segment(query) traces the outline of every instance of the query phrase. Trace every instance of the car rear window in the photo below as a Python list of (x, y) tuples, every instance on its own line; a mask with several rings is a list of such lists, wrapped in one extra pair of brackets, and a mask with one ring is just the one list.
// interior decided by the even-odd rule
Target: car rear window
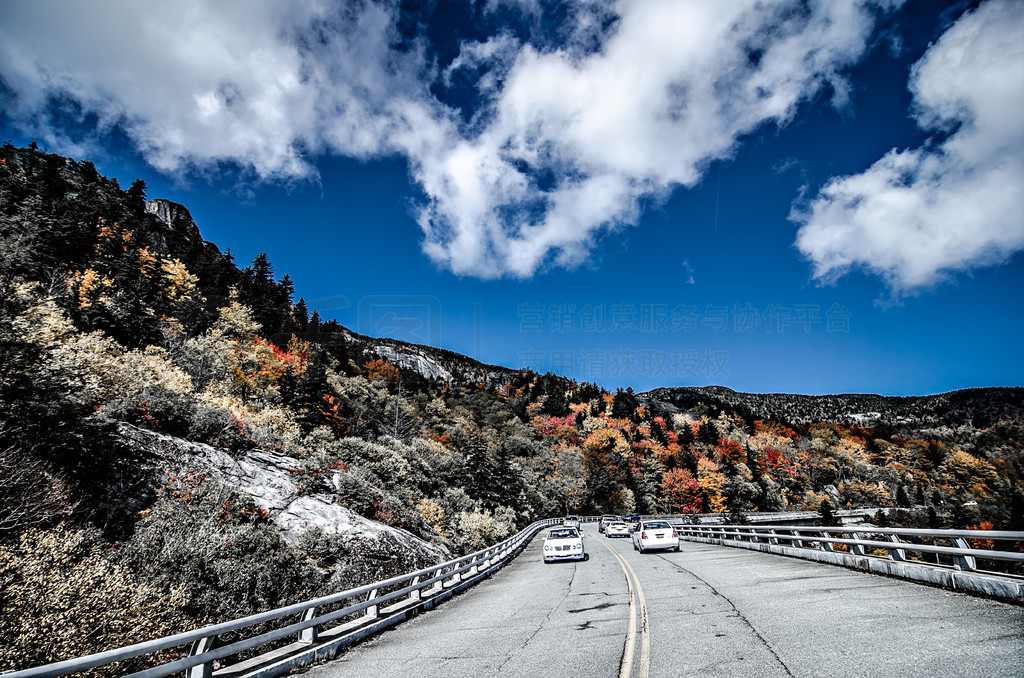
[(664, 521), (652, 521), (644, 523), (644, 527), (647, 529), (670, 529), (671, 527), (668, 522)]

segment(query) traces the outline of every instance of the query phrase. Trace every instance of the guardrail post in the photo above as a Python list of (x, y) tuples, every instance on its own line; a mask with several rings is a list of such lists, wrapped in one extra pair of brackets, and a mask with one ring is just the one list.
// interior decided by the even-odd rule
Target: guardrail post
[[(365, 613), (365, 617), (377, 617), (379, 613), (379, 606), (375, 604), (370, 606), (366, 608)], [(368, 595), (367, 600), (368, 601), (372, 600), (377, 597), (378, 593), (378, 588), (373, 588)]]
[[(213, 661), (190, 667), (185, 671), (185, 678), (211, 678), (213, 671)], [(189, 657), (193, 657), (209, 651), (212, 647), (215, 637), (209, 636), (193, 642), (189, 650)]]
[[(972, 556), (960, 555), (955, 555), (955, 568), (959, 570), (970, 571), (977, 571), (976, 558)], [(970, 548), (965, 539), (957, 537), (950, 540), (955, 547), (966, 550)]]
[[(900, 548), (889, 548), (889, 555), (892, 560), (902, 562), (907, 560), (905, 550)], [(902, 542), (897, 535), (893, 534), (888, 535), (888, 540), (897, 544), (902, 544)]]
[[(318, 640), (318, 626), (311, 626), (300, 631), (298, 637), (298, 642), (312, 644)], [(304, 611), (302, 615), (301, 621), (305, 622), (309, 621), (315, 617), (316, 609), (314, 606)]]
[[(866, 555), (866, 553), (863, 545), (859, 544), (853, 544), (849, 545), (850, 551), (853, 555)], [(851, 537), (849, 533), (843, 533), (844, 537), (856, 539), (857, 538), (855, 534)]]
[[(819, 541), (820, 544), (823, 550), (828, 551), (834, 551), (833, 543), (825, 541)], [(821, 532), (820, 535), (825, 538), (830, 538), (831, 535), (827, 532)]]
[(775, 529), (770, 529), (768, 534), (773, 535), (768, 538), (769, 544), (774, 545), (779, 545), (779, 539), (775, 536), (777, 533)]
[[(417, 588), (410, 592), (409, 597), (410, 600), (417, 601), (421, 599), (421, 589)], [(421, 580), (421, 576), (417, 576), (412, 579), (411, 586), (416, 586)]]
[[(796, 548), (803, 548), (804, 544), (802, 539), (794, 539), (789, 542), (790, 545)], [(794, 536), (799, 536), (799, 532), (794, 531), (790, 529), (790, 533)]]

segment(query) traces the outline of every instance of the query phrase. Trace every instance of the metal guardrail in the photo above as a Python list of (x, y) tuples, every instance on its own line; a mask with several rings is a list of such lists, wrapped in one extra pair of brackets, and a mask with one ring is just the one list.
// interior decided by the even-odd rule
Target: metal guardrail
[[(995, 548), (999, 542), (1024, 543), (1024, 532), (987, 530), (941, 530), (875, 527), (868, 525), (843, 525), (828, 527), (780, 523), (787, 520), (806, 521), (821, 517), (817, 512), (749, 514), (750, 524), (739, 525), (729, 524), (724, 514), (699, 514), (700, 521), (693, 524), (694, 514), (640, 515), (640, 519), (660, 519), (669, 521), (683, 540), (738, 547), (860, 570), (877, 575), (894, 577), (1024, 604), (1024, 576), (1004, 572), (986, 571), (978, 567), (978, 560), (1024, 565), (1024, 555), (1019, 546), (1014, 550)], [(835, 511), (836, 518), (871, 515), (883, 508)], [(992, 548), (971, 548), (969, 540), (992, 542)], [(582, 516), (582, 521), (598, 520), (598, 516)], [(908, 552), (920, 555), (908, 558)]]
[[(979, 561), (1010, 563), (1019, 566), (1024, 563), (1024, 555), (1018, 545), (1024, 541), (1024, 532), (987, 530), (939, 530), (858, 526), (815, 527), (786, 525), (676, 525), (681, 540), (737, 547), (846, 567), (877, 575), (893, 577), (1024, 604), (1024, 576), (979, 569)], [(988, 541), (993, 549), (972, 547), (968, 540)], [(1013, 541), (1017, 550), (994, 547)], [(916, 558), (907, 556), (908, 552), (919, 554)]]
[[(252, 675), (265, 676), (280, 675), (295, 667), (327, 656), (369, 634), (403, 621), (411, 610), (425, 609), (486, 577), (507, 563), (543, 528), (559, 523), (561, 519), (549, 519), (536, 522), (508, 540), (466, 556), (400, 576), (254, 615), (120, 648), (33, 668), (4, 673), (4, 678), (47, 678), (71, 674), (178, 647), (190, 646), (187, 657), (131, 674), (128, 678), (157, 678), (184, 671), (185, 678), (210, 678), (216, 675), (235, 676)], [(298, 617), (298, 621), (221, 647), (214, 646), (218, 637), (291, 616)], [(234, 666), (220, 668), (214, 673), (214, 663), (231, 658), (241, 653), (289, 637), (296, 637), (296, 642), (283, 648), (278, 648)], [(320, 614), (317, 610), (353, 601), (339, 609)], [(361, 615), (346, 622), (345, 617)], [(379, 591), (400, 587), (383, 594)]]
[[(677, 523), (681, 522), (688, 524), (697, 519), (699, 523), (707, 525), (724, 524), (728, 521), (728, 513), (704, 513), (696, 514), (690, 513), (680, 514), (674, 513), (638, 514), (641, 519), (662, 519)], [(786, 511), (782, 512), (750, 512), (746, 516), (750, 523), (815, 520), (820, 519), (821, 515), (819, 511)], [(861, 508), (857, 509), (835, 509), (832, 514), (837, 518), (855, 518), (875, 515), (879, 511), (885, 511), (885, 508)], [(594, 522), (600, 519), (601, 515), (587, 515), (580, 517), (582, 522)]]
[[(939, 530), (845, 526), (829, 527), (723, 525), (719, 526), (701, 525), (674, 525), (681, 538), (695, 537), (699, 538), (768, 543), (776, 545), (783, 541), (796, 548), (814, 548), (834, 552), (836, 543), (845, 545), (853, 555), (870, 555), (868, 549), (885, 550), (889, 559), (897, 561), (907, 561), (906, 551), (951, 556), (955, 570), (978, 571), (976, 559), (982, 559), (1024, 563), (1024, 553), (1015, 551), (973, 548), (968, 544), (967, 539), (975, 540), (1024, 542), (1024, 532), (986, 530)], [(904, 541), (908, 538), (946, 541), (951, 545), (945, 546)], [(885, 540), (856, 537), (859, 534), (884, 536)]]
[[(174, 648), (190, 645), (188, 656), (131, 674), (128, 678), (158, 678), (183, 671), (186, 678), (258, 676), (262, 678), (282, 674), (295, 667), (329, 655), (367, 636), (404, 620), (412, 611), (427, 609), (504, 567), (541, 529), (561, 522), (560, 518), (537, 521), (510, 539), (472, 554), (420, 570), (331, 595), (191, 631), (39, 667), (3, 673), (4, 678), (48, 678), (75, 673)], [(978, 573), (977, 559), (1024, 564), (1024, 552), (973, 548), (966, 541), (1024, 542), (1024, 532), (984, 530), (933, 530), (847, 526), (831, 527), (683, 524), (673, 521), (680, 538), (784, 553), (807, 552), (833, 557), (846, 555), (834, 547), (841, 544), (856, 559), (928, 566), (935, 570), (935, 564), (913, 562), (905, 555), (908, 551), (951, 558), (953, 570), (965, 573)], [(217, 637), (291, 616), (298, 616), (298, 621), (217, 648)], [(235, 665), (214, 669), (214, 663), (287, 637), (296, 637), (296, 641)], [(1024, 588), (1022, 582), (1010, 596), (1020, 601)], [(317, 609), (346, 604), (338, 609), (320, 614)], [(584, 522), (598, 520), (600, 516), (583, 516)], [(908, 539), (929, 540), (933, 543), (917, 543)], [(675, 519), (683, 516), (665, 515), (658, 518)], [(946, 546), (934, 544), (936, 540), (948, 542)], [(877, 550), (885, 551), (885, 556), (872, 554)], [(983, 585), (977, 591), (991, 593)]]

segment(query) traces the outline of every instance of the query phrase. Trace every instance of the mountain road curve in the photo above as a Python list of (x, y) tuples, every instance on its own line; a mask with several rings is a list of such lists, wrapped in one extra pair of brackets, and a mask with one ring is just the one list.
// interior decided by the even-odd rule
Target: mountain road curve
[(722, 676), (1024, 676), (1024, 607), (821, 564), (747, 550), (684, 542), (680, 552), (636, 553), (628, 539), (606, 539), (589, 524), (584, 528), (589, 561), (544, 564), (541, 555), (542, 533), (504, 570), (448, 603), (342, 653), (336, 660), (306, 670), (308, 678), (414, 676), (421, 678), (571, 676), (637, 678), (701, 675)]

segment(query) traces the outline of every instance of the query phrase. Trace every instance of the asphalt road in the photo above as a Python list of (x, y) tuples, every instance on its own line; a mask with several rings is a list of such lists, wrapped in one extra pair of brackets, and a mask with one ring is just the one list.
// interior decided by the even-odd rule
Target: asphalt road
[(635, 553), (628, 539), (605, 539), (589, 524), (585, 528), (589, 562), (542, 563), (540, 535), (511, 565), (467, 592), (435, 609), (344, 652), (336, 661), (309, 669), (309, 678), (410, 676), (427, 678), (568, 676), (637, 678), (687, 676), (1024, 676), (1024, 608), (836, 567), (745, 550), (683, 542), (681, 552)]

